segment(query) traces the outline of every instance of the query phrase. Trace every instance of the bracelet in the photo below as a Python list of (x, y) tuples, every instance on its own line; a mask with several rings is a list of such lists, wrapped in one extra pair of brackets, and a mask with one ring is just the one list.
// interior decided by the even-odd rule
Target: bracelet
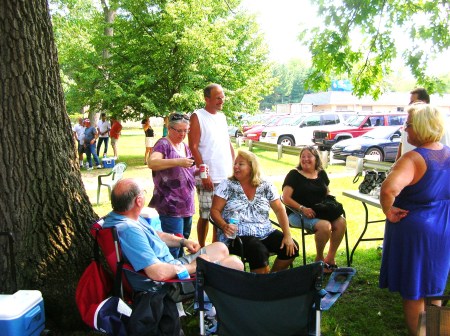
[(302, 205), (300, 205), (299, 209), (302, 213), (303, 212), (304, 206)]
[(184, 243), (185, 239), (183, 238), (179, 241), (180, 247), (184, 247)]

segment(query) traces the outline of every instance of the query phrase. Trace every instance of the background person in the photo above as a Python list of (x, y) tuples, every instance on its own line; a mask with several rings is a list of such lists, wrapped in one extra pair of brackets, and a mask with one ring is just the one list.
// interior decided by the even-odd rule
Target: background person
[(100, 164), (99, 159), (96, 152), (96, 140), (98, 133), (96, 128), (91, 125), (90, 119), (86, 118), (84, 121), (85, 128), (84, 139), (84, 148), (87, 156), (88, 166), (87, 170), (93, 170), (92, 159), (92, 155), (94, 158), (95, 163), (97, 168), (103, 168)]
[[(329, 193), (329, 185), (330, 181), (322, 165), (319, 153), (314, 147), (304, 147), (300, 153), (300, 160), (299, 165), (288, 173), (282, 186), (283, 196), (283, 200), (285, 204), (294, 209), (298, 209), (303, 215), (304, 224), (307, 229), (314, 232), (316, 247), (316, 256), (315, 261), (321, 261), (325, 262), (324, 273), (330, 273), (337, 267), (335, 259), (336, 253), (339, 246), (345, 233), (346, 227), (346, 220), (341, 216), (333, 221), (324, 220), (316, 217), (316, 213), (312, 208), (314, 205), (323, 201)], [(290, 223), (294, 226), (301, 227), (301, 217), (297, 214), (287, 209)], [(324, 249), (329, 240), (329, 248), (326, 257), (324, 255)]]
[[(111, 196), (111, 203), (113, 211), (108, 214), (105, 219), (104, 227), (116, 227), (118, 232), (122, 251), (124, 255), (136, 271), (144, 271), (149, 278), (156, 281), (161, 281), (177, 277), (177, 266), (182, 264), (191, 275), (196, 272), (196, 258), (200, 256), (208, 261), (215, 262), (223, 266), (243, 270), (243, 263), (235, 256), (229, 256), (228, 250), (224, 244), (217, 242), (203, 248), (196, 242), (155, 230), (139, 215), (145, 204), (145, 194), (133, 179), (122, 179), (114, 186)], [(191, 254), (177, 259), (170, 254), (168, 247), (180, 247), (186, 247)]]
[(119, 159), (118, 150), (118, 146), (117, 146), (121, 132), (122, 128), (121, 122), (113, 117), (110, 118), (111, 122), (111, 127), (110, 131), (111, 145), (113, 149), (114, 157), (115, 160)]
[[(187, 239), (189, 238), (192, 224), (192, 216), (195, 211), (194, 197), (195, 181), (194, 174), (196, 169), (192, 154), (188, 146), (183, 142), (189, 130), (189, 116), (178, 113), (174, 113), (169, 116), (169, 121), (168, 136), (157, 141), (154, 147), (147, 166), (152, 170), (152, 175), (154, 184), (153, 195), (149, 205), (158, 211), (161, 222), (161, 226), (163, 231), (168, 233), (181, 234)], [(182, 254), (183, 250), (177, 247), (170, 249), (172, 254), (176, 257)]]
[(84, 134), (85, 130), (84, 121), (83, 117), (78, 119), (78, 124), (76, 124), (73, 128), (74, 136), (77, 142), (77, 148), (79, 159), (79, 165), (81, 169), (83, 167), (83, 163), (84, 143)]
[(442, 116), (436, 108), (427, 104), (415, 104), (409, 107), (405, 130), (408, 142), (417, 148), (412, 151), (405, 153), (394, 165), (381, 187), (380, 200), (383, 211), (387, 218), (386, 222), (380, 278), (380, 288), (387, 288), (391, 291), (399, 292), (403, 299), (403, 308), (409, 335), (416, 335), (420, 311), (424, 311), (424, 297), (443, 295), (450, 268), (450, 148), (438, 142), (442, 136), (444, 121)]
[[(200, 164), (205, 164), (209, 167), (208, 176), (203, 179), (198, 178), (196, 184), (199, 201), (199, 209), (200, 213), (197, 225), (197, 234), (200, 245), (204, 247), (208, 231), (210, 210), (214, 193), (214, 187), (231, 175), (234, 157), (234, 150), (229, 138), (226, 118), (224, 114), (220, 112), (222, 110), (225, 99), (223, 88), (217, 84), (210, 84), (204, 90), (205, 108), (195, 111), (190, 118), (191, 128), (189, 135), (189, 145), (198, 168)], [(213, 241), (216, 241), (216, 232), (214, 229), (213, 234)]]
[(102, 143), (104, 143), (104, 148), (103, 157), (107, 156), (108, 145), (109, 139), (109, 132), (111, 128), (111, 124), (110, 123), (107, 119), (106, 117), (106, 113), (101, 113), (101, 117), (97, 124), (98, 132), (97, 157), (98, 155), (99, 157)]
[(151, 118), (147, 117), (142, 120), (141, 124), (145, 134), (145, 145), (146, 149), (144, 159), (145, 163), (143, 164), (147, 165), (149, 161), (150, 155), (151, 155), (154, 144), (154, 131), (151, 126), (150, 123), (150, 119)]
[[(277, 257), (270, 271), (274, 272), (287, 269), (298, 255), (298, 244), (292, 239), (287, 216), (275, 187), (269, 182), (261, 179), (259, 164), (255, 155), (250, 152), (240, 150), (235, 160), (233, 176), (219, 184), (216, 189), (211, 209), (211, 215), (214, 221), (221, 229), (219, 240), (227, 243), (231, 253), (239, 254), (239, 247), (231, 245), (226, 235), (230, 235), (234, 233), (232, 226), (227, 225), (233, 211), (237, 211), (240, 215), (237, 233), (242, 240), (244, 256), (249, 261), (251, 272), (260, 273), (269, 273), (269, 257), (271, 252), (276, 253)], [(271, 207), (275, 213), (283, 232), (273, 228), (269, 218), (269, 214)]]

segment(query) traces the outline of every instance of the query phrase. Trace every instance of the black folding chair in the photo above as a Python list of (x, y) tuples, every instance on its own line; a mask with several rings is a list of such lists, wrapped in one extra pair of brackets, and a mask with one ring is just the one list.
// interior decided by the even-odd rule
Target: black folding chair
[[(303, 265), (306, 265), (306, 256), (305, 237), (309, 235), (314, 235), (314, 232), (304, 227), (304, 225), (303, 214), (297, 210), (289, 206), (284, 202), (283, 198), (281, 198), (282, 203), (284, 204), (287, 209), (296, 214), (301, 218), (301, 227), (292, 226), (290, 222), (289, 225), (292, 230), (293, 229), (298, 229), (301, 231), (302, 245), (302, 249)], [(346, 254), (347, 266), (349, 267), (351, 266), (350, 259), (347, 228), (346, 228), (344, 239), (345, 240)], [(343, 216), (346, 217), (345, 212), (344, 212)]]
[(329, 309), (345, 291), (356, 271), (352, 268), (341, 268), (332, 274), (325, 289), (322, 289), (323, 273), (323, 262), (318, 262), (274, 273), (262, 274), (243, 272), (221, 266), (198, 257), (197, 261), (196, 296), (200, 313), (200, 335), (205, 335), (204, 298), (204, 291), (216, 309), (218, 325), (217, 334), (226, 336), (245, 335), (271, 336), (302, 335), (320, 335), (321, 323), (321, 312)]

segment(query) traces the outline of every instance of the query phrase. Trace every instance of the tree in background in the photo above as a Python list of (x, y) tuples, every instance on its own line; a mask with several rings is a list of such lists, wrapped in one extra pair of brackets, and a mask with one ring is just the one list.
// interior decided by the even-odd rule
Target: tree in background
[[(384, 78), (392, 72), (392, 63), (397, 58), (399, 49), (396, 39), (410, 38), (410, 43), (402, 55), (404, 61), (417, 81), (418, 85), (426, 87), (429, 92), (443, 92), (446, 84), (438, 78), (430, 75), (427, 71), (428, 62), (433, 56), (449, 49), (450, 44), (449, 21), (450, 2), (446, 1), (419, 1), (391, 0), (345, 1), (333, 2), (322, 0), (311, 0), (318, 8), (318, 17), (324, 17), (324, 24), (318, 27), (303, 31), (300, 36), (308, 45), (312, 55), (313, 72), (309, 75), (307, 85), (317, 90), (327, 90), (331, 80), (341, 75), (348, 76), (353, 85), (353, 91), (359, 96), (370, 94), (377, 98), (385, 89)], [(408, 36), (399, 35), (399, 31), (404, 31)]]
[(277, 85), (275, 85), (273, 93), (265, 97), (263, 101), (260, 104), (260, 110), (271, 109), (277, 104), (300, 103), (304, 95), (304, 94), (312, 92), (306, 90), (304, 85), (307, 77), (311, 69), (302, 60), (294, 59), (285, 64), (274, 64), (272, 68), (272, 77), (277, 79)]
[[(270, 66), (267, 60), (267, 50), (254, 18), (237, 10), (240, 0), (221, 2), (210, 0), (179, 0), (165, 1), (127, 0), (117, 1), (116, 16), (113, 25), (115, 35), (105, 37), (101, 28), (101, 16), (95, 13), (95, 7), (86, 4), (85, 0), (72, 1), (60, 0), (58, 5), (66, 10), (54, 11), (55, 32), (65, 40), (58, 39), (58, 47), (63, 55), (60, 59), (63, 72), (74, 90), (78, 90), (84, 94), (71, 95), (68, 89), (66, 99), (76, 98), (76, 102), (70, 106), (91, 105), (127, 119), (137, 119), (142, 115), (163, 115), (174, 110), (189, 112), (203, 105), (202, 88), (213, 81), (219, 83), (226, 89), (227, 101), (225, 113), (256, 111), (261, 98), (270, 92), (274, 82), (270, 75)], [(76, 38), (70, 39), (71, 26), (79, 27), (79, 20), (93, 22), (90, 26), (83, 29), (83, 39)], [(99, 51), (104, 49), (106, 43), (111, 48), (107, 66)], [(76, 4), (88, 5), (90, 15), (84, 17)], [(79, 49), (83, 49), (78, 57), (73, 54)]]
[[(74, 142), (70, 122), (65, 109), (63, 90), (61, 86), (57, 54), (46, 0), (30, 1), (0, 1), (0, 114), (2, 118), (0, 125), (0, 231), (12, 232), (15, 238), (15, 251), (18, 285), (19, 289), (38, 289), (43, 293), (47, 318), (69, 329), (80, 320), (74, 298), (76, 284), (82, 272), (90, 260), (92, 240), (86, 226), (96, 218), (87, 196), (76, 160)], [(11, 293), (14, 287), (10, 280), (11, 270), (8, 266), (6, 244), (0, 244), (0, 293)]]

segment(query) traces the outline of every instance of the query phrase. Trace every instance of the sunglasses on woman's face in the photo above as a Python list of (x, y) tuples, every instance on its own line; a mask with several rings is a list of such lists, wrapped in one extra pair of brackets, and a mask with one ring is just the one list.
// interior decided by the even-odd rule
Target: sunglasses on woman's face
[(176, 121), (184, 119), (188, 121), (190, 120), (190, 117), (189, 116), (185, 114), (181, 114), (177, 113), (178, 114), (174, 114), (170, 117), (170, 121)]

